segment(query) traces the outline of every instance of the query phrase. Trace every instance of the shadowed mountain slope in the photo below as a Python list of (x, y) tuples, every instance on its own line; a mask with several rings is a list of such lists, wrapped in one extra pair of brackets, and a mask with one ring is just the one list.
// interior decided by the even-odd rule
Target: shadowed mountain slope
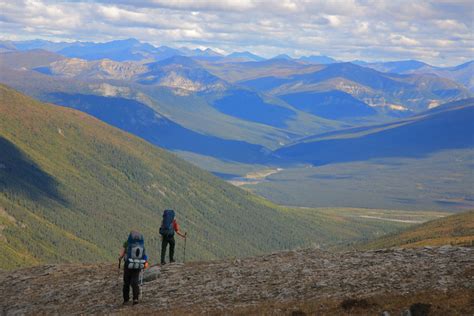
[(322, 92), (304, 92), (289, 94), (281, 96), (282, 99), (294, 107), (300, 110), (328, 119), (341, 119), (351, 117), (361, 117), (374, 115), (377, 113), (374, 109), (363, 102), (353, 97), (350, 94), (337, 90)]
[(256, 92), (243, 90), (234, 89), (225, 93), (227, 94), (214, 102), (214, 107), (223, 113), (246, 120), (282, 128), (286, 127), (286, 122), (296, 115), (295, 111), (291, 110), (291, 109), (267, 102)]
[(189, 151), (226, 160), (254, 163), (263, 159), (268, 150), (261, 146), (234, 140), (228, 140), (195, 132), (180, 125), (158, 114), (144, 104), (134, 100), (116, 97), (106, 97), (91, 95), (57, 93), (50, 95), (50, 99), (55, 103), (85, 112), (111, 125), (140, 137), (154, 144), (167, 149)]
[(308, 162), (317, 165), (322, 165), (331, 163), (366, 160), (374, 158), (387, 157), (421, 157), (431, 153), (447, 149), (462, 148), (474, 148), (474, 104), (473, 99), (467, 99), (443, 110), (432, 113), (428, 112), (406, 119), (384, 125), (344, 130), (333, 133), (329, 133), (307, 138), (298, 143), (277, 150), (275, 154), (287, 161)]

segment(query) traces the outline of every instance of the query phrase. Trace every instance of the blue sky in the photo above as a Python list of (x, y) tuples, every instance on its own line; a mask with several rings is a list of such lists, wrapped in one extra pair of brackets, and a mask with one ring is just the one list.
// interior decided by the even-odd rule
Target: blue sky
[(38, 38), (60, 41), (106, 41), (131, 37), (157, 45), (197, 47), (202, 48), (209, 47), (223, 53), (247, 50), (268, 57), (283, 53), (296, 57), (303, 55), (316, 54), (328, 55), (341, 60), (385, 60), (418, 59), (437, 65), (454, 65), (473, 59), (474, 51), (473, 27), (474, 13), (474, 1), (440, 0), (436, 1), (358, 0), (327, 0), (323, 1), (293, 0), (268, 1), (264, 0), (214, 1), (200, 0), (72, 1), (25, 0), (16, 1), (0, 0), (0, 39), (18, 40)]

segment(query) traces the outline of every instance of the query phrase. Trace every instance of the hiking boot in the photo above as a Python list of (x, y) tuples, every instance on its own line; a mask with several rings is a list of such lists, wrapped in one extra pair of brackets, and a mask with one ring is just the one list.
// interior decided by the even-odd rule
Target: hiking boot
[(129, 305), (130, 301), (129, 303), (129, 300), (124, 300), (122, 305), (125, 305), (123, 306)]
[(139, 301), (137, 300), (133, 300), (133, 305), (135, 305), (139, 303)]

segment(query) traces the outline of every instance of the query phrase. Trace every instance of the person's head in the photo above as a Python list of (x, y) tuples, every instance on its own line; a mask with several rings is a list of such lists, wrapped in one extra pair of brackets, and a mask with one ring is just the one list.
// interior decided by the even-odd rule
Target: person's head
[(135, 240), (142, 239), (142, 234), (137, 230), (131, 230), (129, 235), (129, 239), (131, 237), (132, 240)]

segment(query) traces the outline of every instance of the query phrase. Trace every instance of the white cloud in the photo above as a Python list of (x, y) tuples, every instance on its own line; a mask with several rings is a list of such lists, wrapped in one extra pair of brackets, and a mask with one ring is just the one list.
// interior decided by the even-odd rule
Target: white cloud
[(334, 27), (337, 27), (341, 25), (341, 21), (340, 17), (339, 17), (335, 15), (327, 15), (325, 16), (324, 16), (329, 22), (330, 25)]
[(393, 34), (390, 35), (391, 43), (393, 44), (403, 46), (415, 46), (420, 44), (417, 40), (407, 37), (403, 35)]
[(158, 45), (201, 47), (209, 47), (225, 51), (238, 51), (247, 50), (267, 56), (283, 53), (298, 54), (319, 53), (342, 59), (362, 58), (372, 60), (419, 58), (431, 63), (457, 63), (472, 57), (474, 8), (472, 1), (443, 0), (429, 1), (381, 0), (283, 0), (279, 1), (263, 0), (140, 0), (96, 1), (80, 0), (76, 1), (32, 0), (16, 1), (0, 0), (0, 26), (2, 30), (0, 37), (13, 39), (40, 38), (60, 40), (79, 40), (100, 41), (130, 37)]

